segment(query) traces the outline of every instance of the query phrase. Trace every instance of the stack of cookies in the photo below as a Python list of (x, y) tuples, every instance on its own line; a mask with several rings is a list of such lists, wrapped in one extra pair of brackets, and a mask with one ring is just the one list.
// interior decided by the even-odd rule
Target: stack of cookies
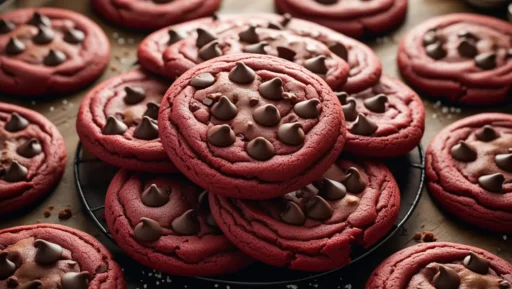
[(400, 81), (381, 74), (381, 64), (375, 54), (364, 44), (326, 28), (306, 21), (272, 14), (252, 14), (198, 19), (154, 32), (140, 44), (138, 56), (141, 67), (112, 78), (90, 91), (81, 103), (76, 129), (85, 148), (105, 162), (121, 168), (109, 186), (105, 204), (106, 220), (112, 235), (122, 249), (141, 264), (170, 274), (183, 275), (215, 275), (238, 271), (256, 260), (270, 265), (305, 271), (325, 271), (348, 265), (353, 247), (370, 247), (382, 238), (394, 225), (400, 206), (400, 192), (391, 172), (378, 158), (402, 156), (419, 144), (424, 128), (424, 107), (417, 95)]

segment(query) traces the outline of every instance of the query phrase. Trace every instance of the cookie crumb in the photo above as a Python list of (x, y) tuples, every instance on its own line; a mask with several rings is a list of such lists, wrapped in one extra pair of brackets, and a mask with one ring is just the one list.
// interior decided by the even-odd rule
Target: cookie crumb
[(58, 216), (59, 220), (64, 221), (70, 219), (72, 216), (72, 211), (68, 208), (65, 209), (60, 211)]
[(419, 232), (415, 232), (413, 238), (415, 240), (420, 241), (422, 238), (422, 234)]
[(424, 232), (423, 239), (424, 242), (435, 242), (437, 240), (434, 236), (433, 232)]
[(53, 211), (54, 208), (56, 208), (52, 205), (50, 205), (50, 207), (49, 205), (47, 209), (51, 211)]
[(45, 218), (49, 218), (51, 215), (51, 211), (48, 209), (47, 208), (44, 212), (44, 216)]

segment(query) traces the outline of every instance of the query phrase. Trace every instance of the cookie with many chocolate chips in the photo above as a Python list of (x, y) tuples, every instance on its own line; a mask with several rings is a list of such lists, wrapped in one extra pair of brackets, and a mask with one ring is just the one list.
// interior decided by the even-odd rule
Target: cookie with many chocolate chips
[(413, 87), (434, 98), (451, 102), (469, 105), (488, 105), (501, 103), (509, 99), (512, 94), (512, 24), (495, 18), (471, 14), (452, 14), (431, 19), (411, 30), (402, 40), (398, 52), (398, 64), (402, 75)]
[(391, 229), (399, 213), (400, 199), (399, 189), (390, 171), (382, 163), (358, 160), (350, 157), (340, 157), (324, 175), (305, 187), (274, 199), (258, 201), (252, 201), (222, 197), (217, 195), (210, 195), (210, 205), (214, 218), (228, 238), (243, 251), (254, 258), (271, 265), (288, 267), (295, 270), (310, 271), (326, 271), (341, 267), (350, 263), (352, 248), (359, 246), (367, 248), (373, 245)]
[(430, 144), (426, 153), (426, 172), (428, 180), (428, 187), (432, 196), (442, 208), (459, 218), (470, 223), (489, 230), (512, 233), (512, 116), (506, 114), (486, 113), (471, 116), (456, 122), (442, 130)]
[(499, 257), (479, 248), (453, 243), (437, 242), (419, 244), (399, 251), (384, 261), (371, 275), (366, 285), (365, 289), (404, 288), (449, 289), (466, 288), (507, 289), (512, 288), (512, 265)]
[(0, 102), (0, 215), (9, 214), (29, 207), (37, 202), (51, 191), (59, 182), (63, 174), (66, 162), (66, 150), (62, 136), (54, 125), (48, 120), (36, 112), (20, 107)]
[(139, 171), (162, 173), (176, 171), (175, 167), (169, 159), (161, 143), (158, 128), (158, 115), (161, 99), (170, 85), (170, 81), (148, 74), (139, 69), (135, 69), (112, 78), (99, 85), (88, 93), (81, 103), (76, 126), (77, 132), (84, 147), (94, 155), (104, 161), (118, 167)]
[(194, 182), (211, 192), (226, 196), (253, 199), (265, 199), (282, 195), (305, 186), (321, 176), (335, 160), (343, 148), (346, 132), (342, 109), (332, 91), (322, 79), (305, 68), (293, 63), (276, 57), (252, 54), (240, 54), (216, 58), (196, 66), (177, 79), (165, 95), (159, 115), (159, 128), (164, 147), (177, 168)]
[(72, 289), (125, 289), (125, 283), (120, 267), (116, 264), (108, 250), (99, 242), (90, 235), (68, 227), (50, 224), (40, 224), (36, 225), (16, 227), (0, 230), (0, 289), (28, 289), (49, 288)]
[(387, 76), (382, 76), (379, 83), (372, 87), (354, 94), (339, 92), (337, 94), (343, 109), (345, 118), (347, 122), (347, 138), (345, 150), (356, 155), (376, 157), (393, 157), (403, 155), (410, 151), (419, 144), (423, 135), (425, 124), (425, 113), (423, 103), (414, 91), (398, 80)]
[(105, 215), (109, 229), (117, 243), (127, 254), (139, 262), (151, 268), (170, 274), (177, 275), (196, 276), (217, 275), (236, 271), (250, 264), (252, 260), (236, 248), (221, 232), (211, 215), (208, 202), (208, 193), (181, 175), (157, 175), (131, 172), (126, 170), (121, 170), (114, 178), (109, 187), (106, 198), (106, 206)]
[(220, 6), (222, 0), (138, 0), (134, 1), (114, 0), (93, 0), (91, 3), (93, 8), (104, 17), (116, 24), (124, 27), (145, 30), (152, 30), (161, 28), (170, 25), (202, 17), (213, 14)]
[(93, 81), (101, 75), (109, 60), (110, 54), (110, 44), (104, 32), (93, 22), (84, 16), (68, 10), (49, 8), (40, 8), (36, 9), (20, 9), (0, 16), (0, 92), (17, 96), (32, 97), (53, 97), (57, 94), (64, 94), (80, 89)]

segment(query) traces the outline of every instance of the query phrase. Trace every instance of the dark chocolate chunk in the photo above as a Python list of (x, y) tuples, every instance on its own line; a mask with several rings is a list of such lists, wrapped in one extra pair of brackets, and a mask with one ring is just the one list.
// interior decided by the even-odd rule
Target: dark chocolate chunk
[(497, 64), (496, 63), (496, 54), (493, 52), (489, 52), (485, 53), (482, 53), (476, 56), (474, 59), (476, 66), (484, 70), (488, 70), (496, 68)]
[(478, 51), (475, 44), (471, 41), (466, 39), (463, 39), (459, 44), (457, 49), (458, 49), (459, 54), (464, 57), (468, 57), (471, 58), (475, 57), (478, 53)]
[(339, 42), (337, 42), (332, 45), (329, 48), (334, 54), (346, 61), (348, 60), (348, 50), (346, 47), (346, 46)]
[(252, 44), (257, 43), (261, 40), (259, 40), (259, 35), (257, 34), (256, 29), (257, 27), (254, 25), (252, 25), (245, 30), (239, 33), (239, 37), (241, 41)]
[(343, 181), (342, 182), (345, 186), (348, 192), (355, 194), (359, 194), (365, 190), (367, 185), (365, 181), (362, 177), (358, 169), (354, 167), (350, 167), (347, 171), (347, 173)]
[(33, 280), (23, 284), (19, 287), (16, 289), (40, 289), (42, 288), (43, 284), (40, 280)]
[(222, 55), (222, 51), (219, 47), (219, 43), (216, 39), (215, 41), (212, 41), (204, 46), (199, 50), (199, 57), (204, 60), (209, 60)]
[(273, 21), (269, 22), (269, 23), (267, 27), (270, 29), (279, 30), (283, 30), (284, 28), (280, 23)]
[(281, 22), (281, 24), (284, 28), (285, 27), (291, 22), (292, 18), (292, 17), (289, 13), (285, 13), (284, 15), (283, 13), (283, 18)]
[(9, 55), (17, 55), (25, 51), (26, 47), (24, 43), (18, 39), (14, 37), (11, 37), (9, 41), (5, 47), (4, 52)]
[(281, 125), (278, 130), (278, 139), (282, 142), (289, 145), (296, 146), (294, 145), (299, 145), (303, 143), (305, 138), (305, 134), (302, 127), (302, 124), (298, 123), (287, 123), (282, 125)]
[(190, 236), (198, 234), (200, 231), (200, 225), (198, 217), (196, 211), (192, 209), (190, 209), (172, 221), (171, 226), (174, 232), (179, 235), (186, 236)]
[(294, 61), (296, 54), (297, 53), (293, 50), (286, 47), (280, 47), (282, 46), (275, 48), (277, 49), (278, 57), (289, 61)]
[(223, 125), (217, 125), (210, 128), (207, 133), (208, 141), (211, 144), (218, 147), (226, 147), (231, 145), (235, 142), (236, 138), (234, 131), (231, 129), (229, 125), (225, 124)]
[(137, 126), (134, 132), (134, 137), (138, 139), (146, 140), (150, 140), (157, 139), (159, 136), (158, 125), (154, 122), (149, 117), (145, 116), (142, 119), (141, 123)]
[(495, 156), (495, 159), (497, 166), (506, 171), (511, 172), (512, 172), (512, 153), (508, 153), (506, 154), (500, 154)]
[(65, 273), (61, 278), (61, 285), (62, 289), (87, 289), (89, 286), (89, 273), (85, 271), (79, 272), (81, 273), (71, 272)]
[(5, 130), (9, 131), (10, 132), (17, 132), (22, 130), (26, 128), (29, 124), (28, 120), (16, 112), (13, 112), (9, 120), (5, 125)]
[(121, 135), (129, 128), (124, 123), (113, 116), (109, 116), (105, 125), (102, 131), (103, 135)]
[(355, 99), (353, 98), (348, 98), (347, 103), (344, 105), (342, 105), (343, 112), (346, 120), (349, 121), (354, 121), (357, 119), (358, 113)]
[(35, 261), (37, 264), (46, 265), (55, 263), (62, 258), (63, 249), (60, 245), (53, 243), (40, 239), (39, 239), (34, 242), (34, 247), (37, 248), (35, 256)]
[(150, 102), (146, 104), (147, 108), (143, 116), (146, 116), (154, 120), (157, 120), (160, 107), (161, 106), (157, 103), (153, 102)]
[(124, 89), (126, 94), (123, 100), (126, 104), (133, 105), (139, 103), (144, 100), (146, 96), (146, 92), (144, 88), (139, 87), (135, 87), (127, 86)]
[(489, 269), (489, 261), (479, 256), (473, 252), (469, 252), (469, 255), (465, 257), (464, 261), (463, 262), (465, 267), (474, 272), (480, 274), (485, 275), (488, 273)]
[(429, 30), (423, 37), (423, 46), (427, 46), (435, 43), (438, 42), (439, 38), (438, 40), (437, 32), (434, 30)]
[(142, 202), (145, 206), (152, 207), (159, 207), (163, 206), (169, 202), (170, 196), (170, 190), (167, 190), (161, 189), (155, 184), (151, 184), (147, 189), (142, 192), (141, 197)]
[(51, 48), (47, 56), (46, 55), (43, 61), (44, 65), (54, 67), (52, 66), (57, 66), (61, 64), (67, 60), (67, 55), (62, 52), (58, 50), (52, 49)]
[(499, 137), (499, 135), (497, 131), (491, 126), (489, 125), (485, 125), (484, 127), (477, 132), (476, 133), (476, 137), (480, 140), (485, 142), (489, 142)]
[(169, 45), (171, 45), (179, 41), (184, 39), (186, 36), (181, 32), (173, 29), (169, 29), (168, 31), (169, 39), (167, 43)]
[(328, 200), (337, 200), (341, 199), (345, 197), (347, 193), (346, 187), (341, 183), (327, 178), (323, 178), (319, 183), (319, 194), (323, 197)]
[(28, 169), (16, 161), (12, 161), (4, 176), (4, 181), (13, 183), (15, 182), (25, 181), (28, 174)]
[(162, 228), (159, 223), (153, 220), (148, 218), (142, 217), (139, 223), (135, 226), (134, 231), (134, 237), (137, 241), (142, 242), (154, 242), (161, 238), (162, 232)]
[(282, 221), (286, 223), (291, 225), (300, 226), (304, 224), (306, 220), (304, 213), (299, 206), (296, 203), (289, 201), (286, 206), (286, 210), (280, 214), (280, 217)]
[(51, 26), (51, 21), (47, 16), (43, 15), (38, 12), (35, 12), (32, 17), (27, 23), (34, 26), (39, 26), (41, 25), (49, 27)]
[(438, 60), (444, 58), (447, 54), (446, 50), (444, 48), (442, 43), (438, 41), (425, 47), (426, 53), (428, 56), (436, 60)]
[(259, 92), (264, 98), (272, 100), (280, 100), (282, 99), (282, 95), (284, 91), (283, 88), (283, 83), (281, 79), (282, 78), (277, 77), (262, 83), (259, 88)]
[(309, 70), (317, 74), (325, 74), (328, 72), (328, 68), (326, 64), (326, 57), (322, 55), (306, 60), (304, 66)]
[(505, 178), (503, 174), (499, 173), (494, 174), (479, 176), (478, 181), (481, 187), (486, 190), (492, 192), (502, 192), (502, 186), (505, 180)]
[(215, 78), (212, 74), (208, 73), (203, 73), (193, 78), (190, 83), (192, 86), (198, 89), (203, 89), (208, 87), (215, 83)]
[(384, 94), (379, 94), (377, 95), (372, 97), (364, 100), (364, 104), (366, 108), (373, 112), (378, 113), (382, 113), (386, 111), (386, 104), (388, 101), (388, 97)]
[(26, 158), (31, 158), (41, 153), (42, 152), (42, 148), (41, 144), (38, 139), (34, 138), (32, 138), (20, 146), (16, 149), (17, 154)]
[(460, 141), (459, 143), (451, 148), (451, 154), (453, 158), (459, 161), (466, 162), (471, 162), (477, 159), (477, 153), (475, 149), (464, 141)]
[(51, 28), (44, 26), (39, 26), (38, 31), (38, 32), (32, 39), (34, 43), (39, 44), (47, 44), (53, 41), (54, 37), (55, 37), (55, 33)]
[(247, 151), (249, 155), (253, 158), (257, 160), (264, 161), (272, 158), (275, 154), (275, 150), (273, 145), (269, 141), (262, 137), (257, 137), (249, 142), (247, 145)]
[(247, 53), (258, 54), (266, 54), (265, 47), (268, 46), (268, 43), (264, 41), (258, 43), (249, 45), (246, 46), (243, 51)]
[(316, 118), (320, 115), (320, 111), (318, 107), (320, 103), (319, 99), (314, 98), (308, 100), (302, 101), (294, 105), (294, 112), (300, 117), (305, 119), (309, 119)]
[(358, 135), (365, 136), (369, 136), (373, 135), (378, 128), (378, 125), (373, 121), (369, 119), (364, 115), (361, 113), (359, 113), (358, 116), (353, 124), (351, 130), (350, 128), (351, 133)]
[(0, 280), (4, 280), (11, 276), (16, 270), (16, 264), (7, 258), (8, 256), (8, 252), (0, 252)]
[(218, 119), (227, 121), (232, 119), (236, 116), (238, 112), (238, 108), (236, 106), (230, 99), (223, 95), (224, 96), (221, 96), (218, 102), (214, 105), (213, 106), (211, 110), (212, 114)]
[(335, 92), (335, 94), (339, 101), (341, 105), (343, 105), (347, 104), (347, 100), (349, 96), (348, 93), (344, 92)]
[(74, 44), (78, 44), (84, 41), (85, 37), (85, 33), (79, 29), (71, 28), (67, 30), (64, 36), (64, 40), (69, 43)]
[(251, 68), (247, 66), (242, 62), (237, 62), (235, 67), (231, 70), (229, 74), (229, 78), (232, 82), (240, 84), (248, 84), (253, 82), (256, 76), (256, 73)]
[(280, 123), (281, 118), (280, 113), (277, 107), (271, 104), (266, 104), (255, 109), (253, 113), (253, 117), (255, 121), (259, 124), (263, 126), (271, 127), (276, 125)]
[(12, 31), (16, 28), (16, 25), (12, 22), (8, 20), (4, 19), (0, 19), (0, 34), (5, 34)]
[(433, 280), (433, 284), (436, 289), (456, 289), (459, 287), (460, 283), (460, 278), (458, 274), (455, 270), (449, 268), (442, 265), (439, 265), (439, 272), (434, 276)]
[(217, 38), (214, 33), (202, 28), (198, 28), (197, 31), (197, 35), (196, 46), (199, 48), (201, 48), (212, 41), (217, 39)]
[(306, 208), (306, 215), (310, 218), (317, 220), (327, 220), (331, 218), (333, 213), (332, 208), (326, 200), (319, 196), (315, 196), (307, 203)]

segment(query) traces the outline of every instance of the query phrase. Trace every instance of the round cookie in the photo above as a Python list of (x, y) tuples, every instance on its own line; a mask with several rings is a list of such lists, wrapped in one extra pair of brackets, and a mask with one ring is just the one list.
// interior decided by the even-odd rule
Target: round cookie
[(356, 158), (340, 157), (323, 176), (311, 184), (278, 198), (269, 200), (255, 201), (228, 198), (210, 194), (210, 205), (214, 218), (228, 238), (249, 256), (268, 264), (276, 266), (284, 266), (294, 270), (311, 271), (327, 271), (347, 265), (350, 261), (353, 246), (369, 248), (391, 229), (399, 213), (400, 199), (399, 189), (391, 173), (383, 163), (358, 160)]
[(424, 133), (425, 121), (425, 114), (423, 102), (414, 91), (398, 80), (387, 76), (382, 76), (378, 84), (355, 94), (348, 94), (344, 92), (337, 93), (339, 99), (342, 106), (347, 124), (347, 137), (345, 151), (356, 155), (372, 157), (394, 157), (406, 154), (419, 144)]
[(104, 17), (116, 24), (128, 28), (144, 30), (152, 30), (198, 18), (213, 14), (220, 6), (222, 0), (152, 0), (148, 1), (144, 0), (127, 1), (123, 0), (92, 0), (91, 3), (93, 8)]
[(135, 69), (112, 78), (99, 85), (89, 92), (82, 101), (78, 115), (76, 126), (77, 132), (84, 147), (94, 155), (107, 163), (119, 167), (133, 170), (160, 173), (175, 172), (176, 168), (169, 159), (161, 143), (159, 135), (157, 118), (161, 99), (172, 82), (146, 73), (139, 69)]
[(397, 60), (402, 76), (415, 88), (425, 94), (437, 99), (468, 105), (489, 105), (501, 103), (509, 99), (512, 93), (512, 24), (492, 17), (481, 16), (473, 14), (452, 14), (444, 16), (435, 17), (412, 29), (402, 40), (399, 47)]
[(418, 244), (402, 250), (387, 258), (371, 275), (366, 285), (365, 289), (406, 288), (444, 289), (471, 288), (502, 289), (512, 288), (512, 265), (499, 257), (479, 248), (454, 243), (440, 242)]
[(36, 224), (38, 225), (16, 227), (0, 230), (0, 289), (24, 288), (28, 289), (37, 288), (86, 289), (125, 289), (125, 282), (120, 268), (114, 261), (110, 253), (103, 245), (91, 236), (82, 232), (65, 226), (49, 224)]
[[(203, 18), (159, 30), (146, 37), (139, 46), (138, 53), (138, 59), (143, 67), (155, 73), (172, 78), (176, 74), (166, 68), (163, 54), (170, 45), (184, 38), (195, 37), (195, 32), (199, 27), (214, 34), (220, 34), (232, 29), (239, 29), (244, 26), (253, 25), (259, 27), (290, 31), (297, 35), (312, 38), (322, 43), (330, 49), (332, 53), (345, 60), (351, 66), (347, 82), (343, 86), (336, 88), (350, 93), (359, 91), (377, 83), (380, 77), (382, 69), (380, 61), (374, 52), (366, 45), (358, 41), (312, 22), (275, 14), (265, 13), (230, 15), (223, 15), (218, 18)], [(203, 36), (208, 35), (202, 32)]]
[(0, 215), (6, 215), (29, 207), (48, 194), (59, 182), (64, 172), (66, 161), (66, 150), (63, 138), (56, 127), (48, 120), (34, 111), (20, 107), (0, 102)]
[(407, 12), (408, 0), (379, 0), (361, 1), (339, 0), (275, 0), (276, 7), (281, 12), (290, 14), (295, 17), (311, 21), (330, 28), (351, 37), (358, 38), (380, 35), (397, 27), (404, 21)]
[(429, 146), (426, 153), (426, 172), (428, 180), (427, 185), (432, 196), (442, 208), (459, 218), (465, 221), (483, 228), (499, 232), (512, 233), (512, 116), (507, 114), (486, 113), (468, 117), (456, 122), (442, 130), (434, 139)]
[(335, 95), (323, 80), (305, 68), (288, 61), (271, 56), (251, 54), (240, 54), (216, 58), (198, 65), (178, 78), (164, 96), (159, 116), (159, 127), (164, 147), (177, 168), (191, 180), (210, 192), (226, 196), (253, 199), (265, 199), (279, 196), (300, 188), (319, 178), (336, 159), (343, 147), (346, 133), (342, 109)]
[(36, 9), (20, 9), (0, 16), (0, 91), (7, 94), (25, 97), (53, 97), (57, 94), (64, 94), (80, 89), (93, 81), (101, 75), (110, 58), (110, 44), (104, 32), (93, 22), (84, 16), (68, 10), (49, 8), (38, 8)]
[(174, 275), (197, 276), (217, 275), (236, 271), (250, 264), (252, 260), (240, 251), (222, 234), (211, 215), (208, 204), (208, 193), (189, 181), (181, 175), (159, 175), (138, 173), (125, 170), (121, 170), (114, 178), (109, 187), (106, 198), (106, 204), (105, 216), (110, 231), (117, 243), (123, 250), (127, 254), (142, 264), (160, 271)]

